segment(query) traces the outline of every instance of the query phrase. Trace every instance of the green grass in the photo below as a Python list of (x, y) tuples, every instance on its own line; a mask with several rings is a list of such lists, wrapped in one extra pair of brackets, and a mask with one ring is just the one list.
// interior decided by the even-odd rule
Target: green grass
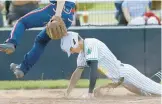
[[(66, 88), (68, 86), (69, 80), (43, 80), (45, 81), (41, 80), (37, 81), (31, 80), (29, 81), (0, 81), (0, 90), (4, 90), (19, 89), (53, 89), (62, 88)], [(80, 79), (76, 86), (78, 88), (87, 88), (89, 83), (89, 81), (88, 80), (82, 79), (81, 81)], [(99, 79), (97, 82), (97, 86), (100, 85), (110, 82), (109, 80), (105, 79)]]

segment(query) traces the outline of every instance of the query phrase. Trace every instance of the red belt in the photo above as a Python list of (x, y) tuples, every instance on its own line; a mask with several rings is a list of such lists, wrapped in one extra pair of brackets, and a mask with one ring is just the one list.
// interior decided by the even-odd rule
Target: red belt
[(75, 8), (71, 9), (71, 12), (74, 13), (75, 12)]

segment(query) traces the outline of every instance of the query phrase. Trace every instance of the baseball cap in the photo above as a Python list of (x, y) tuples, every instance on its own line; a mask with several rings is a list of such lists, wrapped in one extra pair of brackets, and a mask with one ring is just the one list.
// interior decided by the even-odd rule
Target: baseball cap
[(129, 25), (145, 25), (145, 19), (142, 17), (135, 17), (137, 18), (133, 18), (128, 24)]
[(150, 24), (158, 25), (159, 22), (158, 21), (156, 18), (156, 17), (151, 16), (147, 21), (147, 24), (152, 25)]
[(67, 52), (68, 56), (69, 58), (71, 54), (70, 49), (71, 47), (74, 48), (78, 47), (78, 38), (79, 34), (75, 32), (67, 32), (67, 35), (62, 38), (61, 41), (61, 49), (66, 52)]

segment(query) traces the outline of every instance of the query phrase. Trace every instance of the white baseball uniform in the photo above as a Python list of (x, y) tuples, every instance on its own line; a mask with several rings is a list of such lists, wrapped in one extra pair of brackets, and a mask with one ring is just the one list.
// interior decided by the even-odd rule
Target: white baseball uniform
[(153, 81), (145, 76), (137, 70), (137, 69), (130, 65), (121, 63), (114, 55), (104, 43), (97, 39), (93, 38), (88, 38), (84, 40), (84, 51), (80, 52), (77, 59), (77, 65), (78, 67), (82, 67), (87, 66), (86, 61), (89, 60), (98, 60), (98, 68), (110, 79), (115, 82), (116, 82), (122, 77), (124, 77), (123, 87), (124, 86), (130, 89), (129, 87), (134, 87), (139, 90), (142, 95), (148, 95), (153, 94), (160, 95), (162, 94), (161, 87), (162, 89), (162, 85)]

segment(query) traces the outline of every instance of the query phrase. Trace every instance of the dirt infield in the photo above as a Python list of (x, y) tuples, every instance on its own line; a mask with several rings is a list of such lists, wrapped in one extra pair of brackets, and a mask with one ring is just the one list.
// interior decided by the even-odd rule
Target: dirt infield
[[(161, 104), (161, 97), (146, 97), (138, 96), (134, 94), (129, 92), (123, 88), (118, 88), (114, 90), (109, 92), (110, 93), (105, 93), (105, 96), (103, 97), (95, 98), (90, 100), (82, 98), (82, 95), (87, 93), (87, 89), (74, 89), (69, 98), (64, 98), (64, 89), (55, 89), (37, 90), (1, 90), (0, 93), (0, 104), (85, 104), (83, 103), (90, 104)], [(105, 90), (104, 92), (106, 92)]]

